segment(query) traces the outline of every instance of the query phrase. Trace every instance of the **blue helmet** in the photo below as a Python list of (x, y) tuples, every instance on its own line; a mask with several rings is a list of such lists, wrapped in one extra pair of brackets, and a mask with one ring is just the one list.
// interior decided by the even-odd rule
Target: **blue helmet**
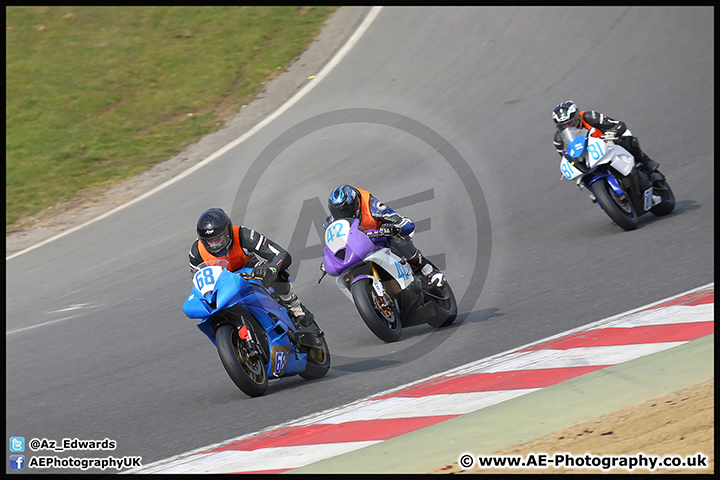
[(359, 213), (359, 194), (354, 188), (349, 185), (345, 184), (334, 189), (331, 193), (328, 200), (328, 207), (330, 212), (334, 219), (357, 217)]

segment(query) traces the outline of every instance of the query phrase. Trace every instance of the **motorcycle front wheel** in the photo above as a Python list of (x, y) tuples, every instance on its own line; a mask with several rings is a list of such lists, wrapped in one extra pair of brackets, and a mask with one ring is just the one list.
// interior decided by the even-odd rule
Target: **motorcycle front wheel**
[(394, 301), (385, 295), (386, 298), (379, 297), (373, 287), (370, 279), (365, 278), (357, 281), (351, 287), (351, 291), (354, 303), (361, 317), (368, 327), (378, 338), (387, 343), (398, 341), (402, 333), (402, 328), (398, 309)]
[[(220, 326), (216, 332), (216, 344), (221, 361), (226, 371), (237, 387), (246, 394), (252, 397), (262, 396), (266, 392), (268, 385), (268, 379), (265, 366), (258, 351), (253, 352), (244, 341), (239, 338), (237, 326), (226, 324)], [(251, 323), (247, 328), (252, 328)]]
[(635, 210), (626, 194), (619, 196), (609, 185), (605, 180), (599, 180), (594, 182), (591, 186), (592, 191), (601, 207), (610, 218), (614, 222), (623, 229), (628, 231), (636, 229), (638, 225), (638, 217)]

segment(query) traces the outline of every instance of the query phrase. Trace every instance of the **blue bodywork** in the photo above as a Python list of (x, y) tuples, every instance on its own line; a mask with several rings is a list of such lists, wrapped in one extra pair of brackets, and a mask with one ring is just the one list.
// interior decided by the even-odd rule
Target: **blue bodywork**
[(574, 138), (571, 142), (569, 142), (566, 149), (566, 153), (570, 156), (570, 158), (576, 159), (580, 157), (585, 150), (587, 143), (587, 138), (583, 136), (579, 136)]
[[(565, 156), (579, 161), (586, 162), (587, 152), (588, 137), (580, 135), (569, 141), (565, 150)], [(618, 196), (625, 194), (617, 180), (611, 173), (597, 172), (594, 167), (583, 174), (585, 183), (589, 186), (601, 179), (605, 179), (608, 184)]]
[(194, 284), (191, 293), (183, 304), (182, 310), (189, 318), (202, 320), (196, 326), (216, 345), (216, 341), (212, 328), (213, 320), (231, 307), (236, 311), (246, 310), (255, 318), (265, 331), (269, 345), (269, 360), (265, 366), (269, 377), (276, 377), (304, 372), (307, 364), (307, 353), (298, 353), (288, 337), (287, 332), (296, 330), (285, 309), (277, 303), (259, 281), (245, 279), (238, 274), (252, 272), (252, 269), (245, 268), (234, 273), (223, 269), (212, 291), (203, 296)]
[(598, 180), (604, 178), (616, 194), (619, 196), (624, 194), (624, 192), (617, 180), (612, 174), (608, 173), (602, 173), (604, 174), (599, 174), (593, 177), (588, 183), (588, 185), (591, 185)]

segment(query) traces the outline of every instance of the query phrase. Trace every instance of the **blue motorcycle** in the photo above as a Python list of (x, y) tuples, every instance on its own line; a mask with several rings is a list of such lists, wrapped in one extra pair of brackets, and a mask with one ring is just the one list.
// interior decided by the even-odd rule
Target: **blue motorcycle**
[(252, 397), (262, 396), (267, 390), (269, 378), (278, 378), (297, 374), (306, 379), (322, 378), (330, 368), (330, 352), (323, 333), (315, 322), (306, 327), (297, 328), (288, 315), (286, 309), (278, 304), (259, 280), (252, 277), (252, 269), (246, 268), (233, 272), (227, 271), (227, 260), (218, 259), (198, 265), (193, 274), (193, 289), (181, 309), (190, 319), (201, 319), (197, 326), (216, 346), (222, 363), (229, 376), (240, 390)]
[[(675, 197), (663, 174), (656, 170), (649, 175), (637, 168), (635, 159), (629, 151), (611, 141), (594, 135), (595, 129), (587, 131), (572, 127), (564, 130), (561, 135), (566, 146), (559, 169), (567, 180), (576, 180), (578, 187), (587, 189), (591, 200), (599, 205), (615, 224), (626, 230), (635, 230), (638, 226), (638, 217), (648, 212), (658, 216), (668, 215), (675, 208)], [(627, 135), (632, 134), (626, 130)]]

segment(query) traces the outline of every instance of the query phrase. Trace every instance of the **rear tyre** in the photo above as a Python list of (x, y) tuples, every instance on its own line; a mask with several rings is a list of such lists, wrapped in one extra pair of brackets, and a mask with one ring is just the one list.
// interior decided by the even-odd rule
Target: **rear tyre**
[(436, 317), (443, 318), (445, 319), (437, 326), (439, 328), (451, 325), (455, 320), (457, 316), (457, 303), (453, 292), (448, 282), (442, 287), (443, 294), (442, 298), (431, 296), (430, 297), (434, 303), (437, 314)]
[(667, 215), (673, 211), (675, 206), (675, 198), (673, 193), (666, 180), (662, 179), (654, 182), (653, 189), (653, 193), (659, 195), (662, 199), (661, 203), (654, 206), (650, 209), (650, 212), (657, 216), (662, 216)]
[(307, 365), (305, 371), (298, 374), (303, 378), (309, 380), (320, 378), (326, 375), (330, 367), (331, 359), (329, 348), (325, 339), (324, 335), (318, 335), (319, 344), (316, 348), (304, 347), (307, 354)]
[(368, 327), (378, 338), (387, 343), (391, 343), (399, 340), (402, 333), (402, 329), (399, 312), (396, 304), (386, 293), (384, 298), (379, 297), (373, 287), (370, 279), (364, 278), (352, 284), (351, 289), (352, 296), (356, 307), (361, 317)]
[(629, 231), (637, 228), (638, 224), (638, 216), (627, 195), (618, 196), (605, 180), (601, 179), (592, 183), (591, 188), (599, 204), (612, 221), (625, 230)]
[[(262, 396), (266, 392), (268, 385), (268, 377), (262, 357), (259, 346), (239, 338), (237, 326), (225, 324), (220, 326), (216, 332), (216, 344), (222, 364), (230, 377), (239, 389), (249, 396), (254, 397)], [(252, 324), (248, 322), (248, 329), (252, 329)], [(253, 338), (258, 338), (252, 330)]]

